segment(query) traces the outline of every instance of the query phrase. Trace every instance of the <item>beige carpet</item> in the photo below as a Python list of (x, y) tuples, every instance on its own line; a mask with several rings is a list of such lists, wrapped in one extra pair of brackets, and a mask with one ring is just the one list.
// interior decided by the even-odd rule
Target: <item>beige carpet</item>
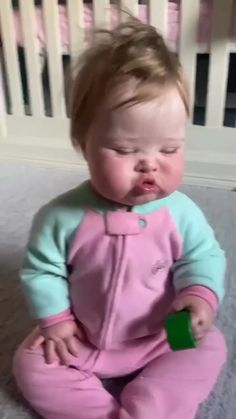
[[(31, 419), (36, 417), (29, 409), (18, 393), (11, 372), (12, 357), (16, 347), (31, 328), (32, 324), (26, 311), (19, 287), (17, 276), (32, 216), (39, 207), (54, 196), (74, 186), (87, 176), (84, 171), (76, 171), (53, 168), (41, 168), (28, 164), (8, 162), (0, 162), (0, 303), (0, 419)], [(226, 249), (228, 260), (228, 271), (226, 285), (227, 295), (221, 308), (218, 324), (225, 334), (227, 339), (229, 355), (227, 364), (220, 378), (214, 391), (207, 402), (200, 409), (198, 419), (234, 419), (236, 410), (236, 253), (236, 193), (222, 190), (193, 187), (183, 187), (184, 191), (194, 198), (204, 210), (215, 229), (222, 246)]]

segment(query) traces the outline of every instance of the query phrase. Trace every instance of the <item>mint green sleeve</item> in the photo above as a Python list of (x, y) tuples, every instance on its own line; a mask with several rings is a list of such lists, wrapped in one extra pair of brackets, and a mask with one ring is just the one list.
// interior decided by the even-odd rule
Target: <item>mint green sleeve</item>
[(66, 243), (65, 230), (61, 229), (56, 215), (51, 208), (45, 207), (38, 212), (34, 219), (30, 235), (20, 276), (24, 294), (33, 318), (44, 318), (61, 312), (70, 307), (68, 284), (67, 277), (66, 252)]
[(34, 319), (41, 319), (61, 313), (70, 307), (69, 286), (68, 282), (67, 259), (71, 241), (75, 232), (84, 216), (84, 212), (81, 208), (82, 199), (80, 190), (75, 189), (57, 198), (50, 203), (44, 206), (36, 215), (33, 221), (28, 243), (20, 276), (24, 295), (32, 316)]
[(176, 262), (173, 267), (173, 281), (177, 292), (191, 285), (201, 285), (207, 287), (212, 290), (221, 302), (224, 295), (224, 282), (226, 266), (226, 262), (224, 252), (221, 248), (217, 240), (213, 231), (202, 212), (193, 201), (181, 194), (179, 197), (182, 202), (181, 208), (177, 205), (174, 217), (178, 227), (182, 240), (182, 255)]

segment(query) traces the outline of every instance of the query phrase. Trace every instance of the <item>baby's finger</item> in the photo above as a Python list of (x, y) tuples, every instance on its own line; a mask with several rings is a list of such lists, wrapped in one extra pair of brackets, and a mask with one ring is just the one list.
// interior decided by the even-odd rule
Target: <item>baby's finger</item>
[(78, 340), (84, 341), (85, 339), (84, 333), (78, 328), (77, 328), (74, 334), (76, 336), (80, 339)]
[(59, 357), (62, 364), (65, 365), (69, 366), (70, 364), (71, 355), (67, 347), (67, 345), (65, 341), (61, 340), (56, 342), (56, 351)]
[(41, 335), (40, 335), (36, 337), (35, 338), (31, 343), (30, 342), (29, 349), (34, 350), (38, 348), (38, 347), (42, 345), (42, 344), (45, 340), (45, 338)]
[(78, 342), (76, 338), (72, 336), (73, 337), (68, 338), (66, 341), (67, 348), (70, 353), (74, 356), (75, 356), (75, 357), (79, 355), (79, 347)]
[(49, 364), (53, 363), (56, 359), (55, 344), (53, 340), (49, 339), (45, 341), (45, 347), (44, 351), (45, 355), (46, 363)]
[(174, 302), (173, 306), (174, 310), (179, 311), (180, 311), (186, 308), (186, 305), (185, 304), (182, 300), (178, 300)]
[(196, 318), (192, 317), (191, 326), (192, 324), (192, 329), (195, 335), (198, 333), (199, 327), (198, 322)]
[(202, 332), (201, 332), (197, 334), (196, 337), (197, 341), (199, 341), (204, 337), (204, 333)]
[(30, 348), (33, 343), (34, 345), (35, 340), (40, 336), (42, 335), (39, 327), (37, 326), (30, 334), (26, 339), (26, 347), (29, 348)]
[(206, 332), (202, 330), (198, 330), (198, 332), (197, 330), (195, 334), (194, 332), (195, 339), (196, 339), (198, 343), (203, 339), (206, 333), (204, 333)]
[(196, 321), (194, 325), (195, 326), (192, 326), (193, 333), (196, 339), (199, 340), (203, 338), (206, 333), (206, 329), (204, 323), (201, 323), (201, 321)]
[(191, 319), (192, 327), (198, 329), (202, 329), (204, 325), (204, 323), (201, 317), (198, 315), (194, 313), (191, 313)]

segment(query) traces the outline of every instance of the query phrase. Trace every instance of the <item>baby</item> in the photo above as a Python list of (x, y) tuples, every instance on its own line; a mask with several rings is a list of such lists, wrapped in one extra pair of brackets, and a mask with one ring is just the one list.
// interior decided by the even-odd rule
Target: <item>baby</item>
[[(188, 91), (182, 68), (175, 54), (169, 51), (162, 38), (153, 27), (131, 19), (113, 30), (100, 32), (80, 59), (74, 84), (71, 117), (71, 136), (73, 145), (81, 150), (88, 164), (90, 175), (89, 180), (55, 199), (43, 207), (34, 219), (21, 276), (22, 286), (32, 315), (38, 322), (38, 326), (19, 348), (14, 358), (14, 371), (17, 383), (25, 397), (42, 418), (50, 419), (194, 419), (200, 403), (204, 401), (212, 390), (227, 355), (223, 336), (213, 325), (218, 306), (222, 298), (225, 267), (224, 254), (200, 209), (185, 195), (177, 191), (183, 179), (186, 125), (189, 111)], [(163, 324), (166, 314), (187, 308), (191, 314), (193, 332), (198, 342), (197, 348), (175, 352), (169, 346)], [(123, 388), (119, 396), (115, 397), (103, 387), (102, 379), (128, 376), (135, 373)]]

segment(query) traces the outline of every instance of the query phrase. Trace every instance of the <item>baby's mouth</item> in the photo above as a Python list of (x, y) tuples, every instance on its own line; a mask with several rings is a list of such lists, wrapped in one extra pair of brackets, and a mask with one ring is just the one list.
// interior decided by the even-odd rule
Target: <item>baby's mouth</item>
[(135, 185), (135, 191), (137, 191), (137, 193), (146, 194), (146, 193), (155, 192), (157, 189), (157, 185), (155, 179), (151, 177), (146, 176), (139, 178)]

